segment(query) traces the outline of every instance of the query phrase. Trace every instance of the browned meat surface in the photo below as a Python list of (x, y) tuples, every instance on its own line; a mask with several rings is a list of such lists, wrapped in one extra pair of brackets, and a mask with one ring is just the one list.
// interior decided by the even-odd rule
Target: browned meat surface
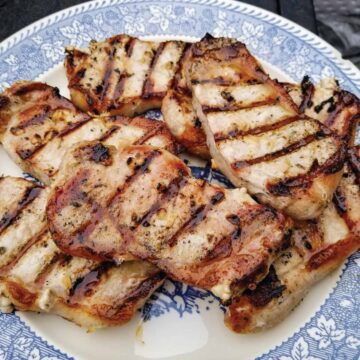
[(60, 251), (53, 241), (47, 226), (45, 211), (49, 191), (22, 178), (2, 177), (0, 182), (0, 283), (1, 311), (9, 311), (13, 309), (54, 313), (85, 327), (94, 328), (118, 325), (128, 322), (145, 300), (163, 282), (164, 274), (154, 266), (142, 261), (130, 261), (119, 265), (109, 262), (102, 262), (70, 256)]
[(237, 332), (244, 333), (261, 331), (275, 325), (284, 319), (300, 302), (312, 286), (342, 264), (347, 257), (360, 249), (360, 186), (359, 178), (360, 170), (360, 147), (349, 150), (348, 159), (342, 179), (335, 193), (333, 200), (326, 208), (318, 219), (297, 224), (294, 231), (294, 245), (285, 251), (281, 255), (274, 263), (268, 276), (253, 290), (246, 290), (243, 295), (235, 299), (229, 307), (226, 316), (225, 321), (228, 327)]
[(243, 189), (227, 190), (190, 177), (190, 171), (181, 160), (167, 151), (145, 146), (129, 146), (121, 152), (97, 142), (87, 142), (74, 147), (64, 160), (61, 174), (55, 183), (48, 205), (47, 214), (50, 228), (56, 244), (67, 253), (94, 259), (117, 259), (127, 253), (155, 264), (173, 278), (202, 288), (209, 289), (224, 300), (241, 291), (250, 283), (257, 282), (265, 276), (278, 251), (288, 244), (289, 227), (292, 223), (281, 214), (268, 207), (256, 203)]
[(268, 76), (242, 43), (232, 39), (206, 37), (192, 47), (191, 65), (188, 72), (188, 85), (192, 88), (193, 104), (204, 128), (211, 154), (220, 170), (238, 187), (243, 186), (260, 201), (275, 207), (298, 219), (308, 219), (318, 216), (331, 198), (341, 177), (347, 143), (318, 121), (300, 114), (298, 107), (292, 100), (285, 87)]
[(119, 149), (132, 144), (146, 144), (164, 148), (173, 152), (178, 152), (179, 147), (163, 122), (147, 119), (143, 117), (129, 118), (118, 116), (105, 116), (92, 118), (79, 110), (67, 99), (59, 95), (58, 89), (43, 83), (33, 82), (18, 82), (6, 90), (1, 97), (4, 101), (3, 106), (0, 102), (0, 122), (5, 127), (1, 140), (5, 149), (16, 163), (25, 171), (30, 173), (48, 185), (57, 173), (62, 159), (67, 149), (79, 141), (88, 140), (101, 140), (106, 144), (111, 144)]

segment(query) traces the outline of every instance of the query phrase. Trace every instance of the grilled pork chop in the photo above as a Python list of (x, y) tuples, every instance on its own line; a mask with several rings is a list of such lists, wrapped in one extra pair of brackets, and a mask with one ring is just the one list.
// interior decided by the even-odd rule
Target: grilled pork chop
[(85, 142), (74, 147), (64, 160), (62, 169), (54, 185), (47, 209), (49, 225), (55, 242), (66, 253), (98, 260), (117, 259), (127, 253), (156, 265), (174, 279), (209, 290), (224, 300), (241, 291), (250, 283), (259, 281), (265, 276), (271, 263), (279, 250), (288, 244), (290, 221), (281, 214), (268, 207), (256, 203), (243, 189), (227, 190), (191, 177), (190, 171), (182, 161), (165, 150), (146, 146), (130, 146), (120, 152), (99, 142)]
[(163, 282), (164, 274), (151, 264), (141, 261), (126, 262), (120, 265), (109, 262), (100, 262), (70, 256), (60, 251), (53, 241), (46, 222), (45, 211), (48, 194), (48, 190), (22, 178), (5, 177), (0, 179), (0, 296), (1, 311), (9, 311), (13, 309), (54, 313), (83, 326), (95, 328), (122, 324), (130, 320), (138, 307), (142, 306), (148, 296)]
[(306, 294), (313, 285), (342, 264), (345, 259), (360, 248), (360, 147), (350, 149), (348, 160), (342, 179), (335, 193), (333, 200), (316, 221), (309, 221), (297, 224), (293, 233), (294, 245), (282, 253), (272, 266), (268, 275), (254, 290), (246, 290), (243, 295), (233, 300), (227, 311), (225, 321), (228, 327), (237, 332), (243, 333), (260, 331), (273, 326), (284, 319)]
[(65, 65), (72, 100), (80, 109), (97, 114), (105, 113), (132, 116), (153, 108), (159, 108), (164, 97), (178, 69), (186, 44), (180, 41), (153, 42), (140, 40), (126, 35), (118, 35), (100, 42), (91, 41), (89, 50), (86, 52), (71, 48), (67, 48), (67, 55), (65, 61)]
[[(163, 100), (161, 109), (163, 118), (172, 134), (176, 139), (188, 152), (206, 159), (212, 158), (211, 157), (208, 146), (206, 142), (206, 136), (199, 118), (193, 106), (191, 91), (183, 79), (179, 80), (175, 79), (173, 86), (167, 93)], [(297, 106), (301, 106), (304, 97), (301, 88), (298, 84), (284, 83), (285, 89)]]
[(30, 173), (48, 185), (57, 173), (62, 159), (67, 149), (77, 142), (84, 140), (101, 140), (106, 144), (110, 144), (120, 148), (132, 144), (146, 144), (165, 148), (176, 153), (179, 149), (164, 123), (140, 117), (130, 119), (121, 116), (101, 117), (92, 118), (79, 110), (67, 99), (59, 95), (58, 89), (52, 87), (46, 84), (37, 82), (18, 82), (6, 90), (0, 98), (0, 123), (3, 127), (2, 142), (5, 149), (16, 163), (25, 171)]
[(193, 104), (205, 130), (210, 151), (218, 167), (232, 182), (235, 186), (244, 186), (262, 202), (282, 210), (297, 219), (309, 219), (318, 216), (330, 200), (340, 180), (346, 151), (346, 143), (318, 121), (306, 117), (300, 114), (298, 108), (282, 85), (270, 79), (243, 44), (235, 40), (220, 38), (216, 39), (207, 37), (192, 47), (191, 65), (188, 72), (188, 83), (192, 88)]

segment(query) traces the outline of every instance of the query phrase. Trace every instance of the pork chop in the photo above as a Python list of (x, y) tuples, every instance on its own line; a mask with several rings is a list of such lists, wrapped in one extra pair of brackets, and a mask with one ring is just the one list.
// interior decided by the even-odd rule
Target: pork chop
[(0, 310), (8, 312), (13, 309), (57, 314), (79, 325), (91, 328), (96, 328), (123, 324), (130, 320), (135, 312), (164, 280), (164, 273), (151, 264), (141, 261), (131, 261), (116, 265), (110, 262), (102, 262), (70, 256), (60, 251), (53, 241), (47, 226), (45, 211), (49, 190), (22, 178), (2, 177), (0, 181), (0, 281)]
[(341, 178), (346, 149), (346, 142), (318, 121), (301, 114), (284, 87), (276, 81), (270, 78), (242, 43), (232, 39), (206, 37), (201, 41), (193, 45), (191, 63), (187, 74), (188, 84), (192, 88), (193, 104), (205, 130), (210, 151), (219, 169), (238, 187), (244, 186), (261, 202), (282, 210), (296, 219), (310, 219), (319, 216), (331, 198)]
[(96, 114), (118, 114), (128, 116), (133, 116), (154, 108), (160, 108), (161, 102), (174, 78), (186, 44), (180, 41), (172, 41), (160, 42), (144, 41), (125, 35), (117, 35), (101, 42), (91, 41), (88, 51), (83, 51), (68, 47), (65, 61), (65, 65), (72, 102), (82, 110)]
[(348, 159), (343, 176), (332, 201), (317, 220), (303, 222), (296, 225), (293, 236), (294, 240), (294, 245), (282, 253), (280, 257), (273, 264), (267, 277), (253, 290), (246, 290), (243, 295), (233, 300), (227, 311), (225, 321), (228, 327), (237, 332), (244, 333), (262, 331), (275, 325), (284, 319), (300, 302), (312, 286), (342, 264), (346, 258), (355, 252), (360, 248), (360, 147), (350, 149)]
[(57, 174), (62, 159), (67, 149), (77, 142), (85, 140), (101, 140), (106, 144), (110, 144), (120, 148), (132, 144), (146, 144), (165, 148), (175, 153), (180, 149), (163, 122), (147, 119), (143, 117), (129, 118), (118, 116), (91, 117), (78, 109), (67, 99), (60, 95), (58, 89), (43, 83), (35, 82), (18, 82), (6, 90), (0, 97), (0, 123), (3, 127), (3, 133), (0, 139), (5, 149), (11, 157), (21, 168), (48, 185)]
[(190, 171), (182, 161), (165, 150), (146, 146), (128, 146), (122, 152), (98, 142), (85, 142), (74, 147), (64, 159), (62, 169), (53, 187), (47, 209), (49, 226), (56, 244), (66, 253), (98, 260), (117, 259), (127, 253), (156, 265), (174, 279), (209, 290), (226, 302), (234, 293), (239, 293), (251, 283), (260, 281), (267, 273), (269, 266), (282, 247), (287, 246), (291, 221), (271, 208), (258, 204), (247, 194), (245, 189), (226, 190), (190, 176)]

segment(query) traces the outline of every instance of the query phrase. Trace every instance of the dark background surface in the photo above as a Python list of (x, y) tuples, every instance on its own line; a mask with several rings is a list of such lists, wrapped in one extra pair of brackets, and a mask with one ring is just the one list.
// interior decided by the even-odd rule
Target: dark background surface
[[(258, 6), (283, 16), (301, 25), (311, 31), (318, 34), (334, 46), (347, 58), (360, 65), (360, 0), (242, 0), (244, 2)], [(80, 4), (84, 0), (0, 0), (0, 17), (1, 21), (0, 30), (0, 42), (15, 32), (43, 17), (73, 5)]]

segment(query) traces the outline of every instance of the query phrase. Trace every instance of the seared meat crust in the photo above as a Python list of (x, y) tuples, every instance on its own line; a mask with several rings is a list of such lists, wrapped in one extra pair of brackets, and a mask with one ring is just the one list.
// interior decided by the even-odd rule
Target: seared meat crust
[(174, 279), (210, 290), (224, 300), (228, 300), (234, 293), (239, 293), (250, 283), (259, 281), (265, 276), (277, 252), (288, 243), (290, 221), (281, 214), (268, 207), (258, 204), (246, 193), (245, 189), (226, 190), (191, 177), (189, 170), (181, 160), (164, 150), (146, 146), (129, 146), (121, 152), (97, 142), (86, 142), (74, 147), (65, 159), (61, 174), (55, 183), (47, 208), (49, 225), (56, 244), (67, 253), (95, 259), (117, 259), (127, 253), (153, 263)]
[(65, 65), (72, 101), (82, 110), (96, 114), (104, 114), (132, 116), (153, 108), (160, 108), (161, 102), (174, 78), (186, 44), (180, 41), (154, 42), (141, 40), (125, 35), (118, 35), (99, 42), (91, 42), (89, 48), (86, 52), (71, 48), (67, 48), (67, 55), (65, 61)]
[(106, 144), (110, 144), (120, 148), (132, 144), (146, 144), (165, 148), (170, 151), (177, 153), (180, 149), (163, 122), (147, 119), (143, 117), (129, 118), (118, 116), (106, 116), (93, 118), (77, 109), (70, 101), (59, 95), (58, 89), (43, 83), (33, 82), (17, 82), (3, 93), (2, 98), (6, 100), (3, 106), (0, 105), (0, 121), (4, 126), (5, 131), (2, 137), (2, 142), (5, 149), (16, 163), (25, 171), (31, 174), (48, 185), (57, 173), (62, 159), (67, 149), (77, 142), (85, 140), (101, 140)]
[(300, 114), (297, 106), (292, 100), (285, 87), (268, 76), (242, 43), (235, 40), (220, 38), (207, 38), (192, 46), (192, 56), (187, 78), (193, 94), (193, 104), (205, 130), (210, 151), (218, 167), (232, 182), (235, 186), (244, 186), (263, 203), (269, 204), (298, 219), (308, 219), (318, 216), (330, 200), (340, 180), (346, 151), (346, 142), (317, 121)]
[(100, 262), (70, 256), (60, 251), (53, 241), (46, 222), (45, 211), (49, 191), (29, 181), (19, 178), (6, 177), (0, 179), (0, 283), (1, 311), (10, 311), (14, 308), (18, 310), (49, 312), (59, 315), (80, 325), (91, 328), (119, 325), (127, 322), (157, 287), (162, 284), (165, 275), (151, 264), (141, 261), (130, 261), (119, 265), (109, 262)]
[(360, 248), (360, 184), (359, 180), (360, 168), (360, 147), (355, 147), (349, 151), (344, 174), (332, 201), (317, 220), (303, 222), (296, 224), (293, 235), (293, 241), (294, 245), (285, 251), (281, 255), (274, 263), (268, 276), (253, 290), (246, 290), (242, 296), (235, 298), (226, 313), (225, 322), (228, 327), (237, 332), (244, 333), (262, 331), (275, 325), (281, 321), (294, 309), (307, 293), (311, 287), (343, 263), (345, 259)]

